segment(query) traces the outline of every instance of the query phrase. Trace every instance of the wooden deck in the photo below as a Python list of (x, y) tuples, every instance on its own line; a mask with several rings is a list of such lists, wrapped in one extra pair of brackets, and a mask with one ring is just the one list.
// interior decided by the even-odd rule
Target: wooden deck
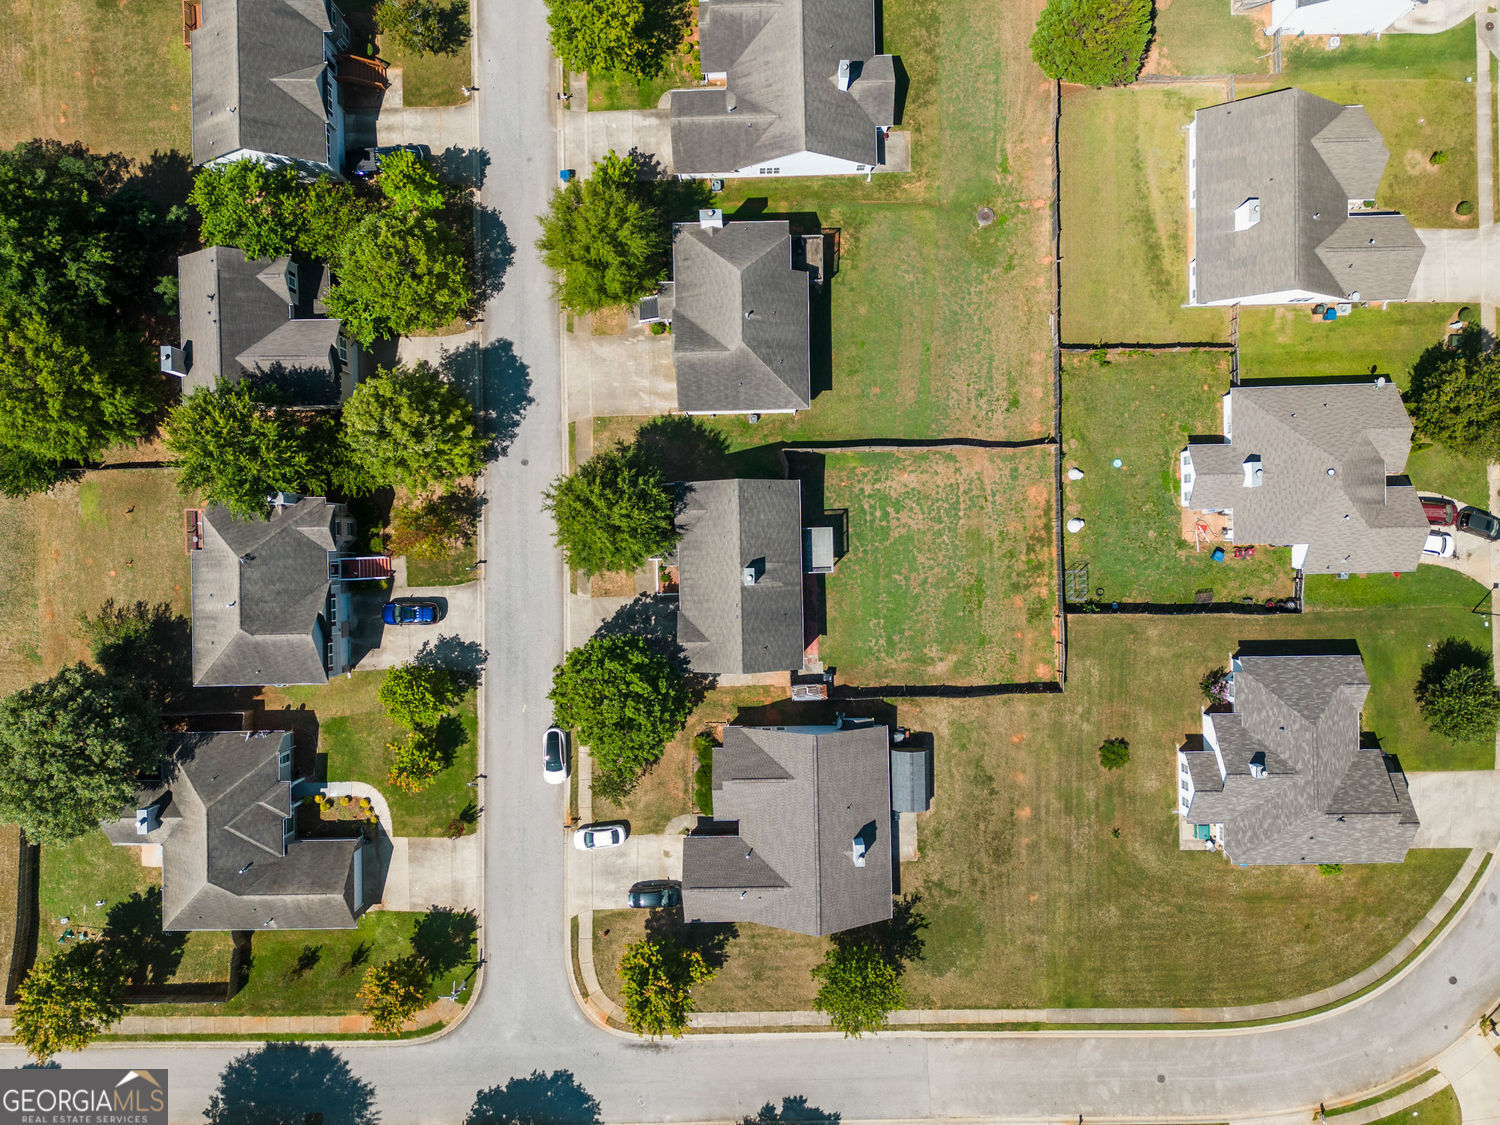
[(184, 510), (184, 524), (186, 552), (190, 554), (196, 550), (201, 550), (203, 546), (203, 509), (190, 508)]
[(190, 33), (202, 27), (202, 10), (200, 0), (182, 0), (182, 29), (183, 45), (190, 50), (191, 46)]

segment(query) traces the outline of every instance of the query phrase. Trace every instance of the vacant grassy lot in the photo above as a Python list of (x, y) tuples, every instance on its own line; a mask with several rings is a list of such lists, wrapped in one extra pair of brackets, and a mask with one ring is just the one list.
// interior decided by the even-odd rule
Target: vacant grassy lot
[(1050, 450), (828, 454), (825, 464), (824, 505), (829, 511), (848, 510), (849, 550), (826, 580), (828, 620), (821, 658), (838, 669), (842, 681), (867, 684), (968, 683), (1053, 679), (1056, 675), (1053, 624), (1055, 600)]
[(189, 567), (182, 536), (184, 499), (177, 490), (174, 471), (149, 470), (106, 470), (87, 474), (80, 483), (60, 485), (50, 493), (21, 500), (0, 499), (0, 609), (9, 623), (0, 640), (0, 691), (10, 691), (53, 673), (60, 665), (87, 657), (87, 648), (77, 630), (79, 613), (95, 613), (103, 601), (168, 603), (184, 616), (188, 615)]
[(1156, 6), (1154, 44), (1146, 66), (1147, 72), (1176, 75), (1263, 74), (1268, 72), (1271, 43), (1259, 30), (1262, 21), (1246, 16), (1231, 15), (1229, 5), (1213, 0), (1160, 0)]
[[(1458, 305), (1390, 304), (1385, 309), (1363, 308), (1332, 323), (1314, 320), (1309, 313), (1293, 308), (1258, 308), (1241, 311), (1241, 374), (1244, 381), (1368, 377), (1384, 374), (1404, 390), (1409, 386), (1410, 367), (1423, 351), (1440, 343), (1446, 326), (1460, 311)], [(1481, 457), (1457, 454), (1441, 446), (1418, 439), (1406, 470), (1419, 490), (1450, 496), (1484, 508), (1488, 502), (1487, 469)]]
[(141, 866), (139, 848), (112, 846), (102, 832), (93, 832), (65, 846), (42, 846), (39, 891), (38, 958), (44, 958), (61, 948), (58, 940), (65, 931), (101, 933), (113, 914), (112, 933), (129, 948), (141, 951), (141, 964), (154, 984), (179, 984), (228, 981), (231, 944), (228, 933), (204, 932), (165, 934), (161, 931), (161, 868)]
[(474, 792), (466, 786), (477, 773), (477, 711), (474, 693), (466, 697), (458, 712), (439, 728), (439, 743), (452, 754), (451, 762), (422, 794), (410, 795), (389, 784), (388, 777), (393, 755), (391, 748), (405, 733), (386, 717), (376, 695), (383, 672), (358, 672), (320, 686), (267, 688), (262, 692), (268, 709), (305, 706), (315, 716), (319, 764), (325, 778), (335, 781), (351, 780), (365, 782), (378, 788), (388, 801), (395, 827), (387, 826), (394, 836), (439, 836), (473, 802)]
[(1227, 341), (1230, 317), (1226, 309), (1185, 308), (1191, 235), (1187, 202), (1185, 127), (1197, 109), (1224, 101), (1223, 88), (1205, 85), (1173, 89), (1087, 90), (1070, 88), (1063, 98), (1060, 127), (1062, 274), (1062, 338), (1070, 344)]
[[(1407, 625), (1415, 610), (1377, 609), (1270, 619), (1076, 617), (1071, 624), (1070, 681), (1065, 695), (974, 701), (901, 701), (894, 720), (934, 734), (936, 781), (932, 811), (919, 817), (920, 860), (902, 867), (903, 887), (918, 892), (928, 920), (926, 955), (906, 975), (907, 1003), (911, 1007), (1211, 1005), (1246, 1003), (1296, 996), (1347, 978), (1391, 949), (1435, 901), (1462, 863), (1462, 852), (1413, 851), (1405, 864), (1347, 868), (1339, 878), (1320, 877), (1315, 868), (1237, 868), (1218, 855), (1179, 851), (1172, 802), (1175, 746), (1200, 723), (1199, 677), (1224, 661), (1241, 638), (1356, 636), (1374, 677), (1384, 674), (1369, 642), (1384, 636), (1421, 647), (1425, 624)], [(706, 1009), (806, 1008), (813, 993), (807, 971), (824, 949), (823, 940), (742, 926), (721, 976), (696, 994)], [(596, 927), (612, 932), (595, 950), (602, 978), (641, 920), (625, 914), (596, 915)], [(1111, 735), (1129, 739), (1133, 755), (1127, 768), (1108, 774), (1097, 765), (1097, 745)], [(1381, 732), (1388, 748), (1409, 757), (1389, 731)]]
[[(730, 181), (722, 202), (729, 214), (803, 214), (842, 232), (839, 271), (831, 280), (831, 385), (796, 419), (765, 417), (758, 426), (724, 420), (736, 444), (759, 444), (795, 437), (972, 435), (1018, 439), (1045, 434), (1050, 427), (1048, 220), (1049, 85), (1029, 60), (1031, 17), (1003, 5), (945, 5), (936, 0), (912, 0), (884, 11), (885, 48), (900, 56), (911, 80), (902, 125), (913, 132), (912, 174), (808, 179)], [(974, 216), (981, 205), (993, 208), (997, 220), (981, 231)]]
[(0, 148), (34, 137), (81, 140), (98, 151), (118, 151), (142, 161), (157, 151), (190, 152), (190, 54), (181, 42), (181, 5), (167, 0), (130, 0), (121, 4), (100, 0), (16, 0), (0, 22), (0, 105)]
[(1087, 563), (1089, 597), (1108, 602), (1192, 603), (1198, 590), (1211, 588), (1215, 602), (1290, 596), (1292, 587), (1289, 551), (1259, 547), (1254, 558), (1212, 561), (1209, 546), (1198, 550), (1182, 536), (1176, 457), (1191, 435), (1221, 433), (1220, 399), (1228, 389), (1228, 357), (1219, 351), (1147, 354), (1111, 354), (1106, 367), (1093, 357), (1068, 356), (1064, 372), (1064, 465), (1083, 469), (1083, 479), (1064, 482), (1065, 517), (1082, 516), (1086, 525), (1081, 532), (1064, 536), (1065, 564), (1071, 568)]

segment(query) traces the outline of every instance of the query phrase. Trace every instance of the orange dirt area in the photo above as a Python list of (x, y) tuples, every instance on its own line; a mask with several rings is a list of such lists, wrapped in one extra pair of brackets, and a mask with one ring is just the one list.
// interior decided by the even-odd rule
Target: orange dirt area
[(1224, 513), (1212, 513), (1183, 508), (1181, 512), (1180, 533), (1184, 541), (1202, 546), (1212, 543), (1229, 541), (1225, 533), (1226, 529), (1232, 528), (1232, 518)]

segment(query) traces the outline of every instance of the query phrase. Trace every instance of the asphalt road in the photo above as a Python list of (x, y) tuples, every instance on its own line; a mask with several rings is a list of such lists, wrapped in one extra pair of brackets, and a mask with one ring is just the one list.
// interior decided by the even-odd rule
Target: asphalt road
[[(349, 1043), (335, 1046), (352, 1073), (373, 1085), (383, 1125), (463, 1121), (479, 1092), (535, 1071), (569, 1071), (609, 1121), (697, 1121), (732, 1118), (793, 1095), (843, 1119), (1148, 1117), (1214, 1121), (1298, 1109), (1370, 1089), (1418, 1068), (1464, 1033), (1500, 993), (1500, 895), (1493, 867), (1461, 920), (1393, 985), (1318, 1018), (1238, 1032), (1055, 1033), (994, 1036), (889, 1035), (849, 1041), (830, 1035), (697, 1036), (677, 1043), (652, 1044), (600, 1030), (584, 1019), (567, 984), (568, 941), (563, 909), (563, 793), (541, 782), (538, 746), (550, 715), (544, 692), (562, 648), (562, 571), (538, 497), (565, 459), (557, 320), (546, 277), (531, 248), (538, 214), (557, 175), (551, 75), (542, 0), (478, 4), (480, 135), (490, 160), (482, 201), (498, 212), (516, 252), (484, 320), (490, 406), (530, 399), (509, 452), (487, 474), (484, 614), (489, 658), (484, 710), (486, 766), (482, 827), (487, 868), (483, 926), (484, 984), (466, 1020), (446, 1037), (407, 1044)], [(252, 1048), (241, 1045), (104, 1046), (58, 1060), (65, 1066), (125, 1066), (168, 1070), (173, 1120), (198, 1121), (228, 1061)], [(327, 1122), (345, 1121), (336, 1104), (316, 1105), (321, 1075), (303, 1073), (299, 1105), (325, 1109)], [(0, 1065), (20, 1065), (19, 1051), (0, 1052)], [(554, 1094), (566, 1103), (565, 1083), (555, 1082)]]

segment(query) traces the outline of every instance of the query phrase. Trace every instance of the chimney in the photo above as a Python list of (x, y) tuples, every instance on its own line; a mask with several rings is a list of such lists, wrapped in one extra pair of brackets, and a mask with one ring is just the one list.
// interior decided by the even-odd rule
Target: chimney
[(1259, 779), (1263, 779), (1267, 777), (1264, 752), (1257, 752), (1251, 756), (1249, 764), (1249, 771), (1252, 778)]
[(854, 836), (852, 843), (852, 858), (855, 867), (862, 868), (865, 866), (865, 859), (867, 848), (865, 841), (859, 836)]
[(1243, 461), (1243, 488), (1261, 487), (1263, 481), (1262, 461), (1259, 455), (1252, 454)]
[(839, 61), (837, 75), (837, 88), (841, 91), (848, 91), (851, 81), (851, 64), (850, 60), (845, 59)]
[(721, 209), (699, 209), (698, 217), (701, 230), (713, 230), (722, 229), (724, 225), (723, 213)]
[(137, 808), (135, 817), (136, 832), (137, 836), (145, 836), (160, 826), (159, 807), (155, 804), (142, 808)]
[(750, 587), (755, 586), (757, 579), (756, 569), (752, 566), (747, 566), (743, 568), (742, 578), (743, 578), (743, 586)]
[(159, 350), (160, 372), (184, 378), (188, 373), (188, 363), (185, 349), (169, 345), (160, 345)]

